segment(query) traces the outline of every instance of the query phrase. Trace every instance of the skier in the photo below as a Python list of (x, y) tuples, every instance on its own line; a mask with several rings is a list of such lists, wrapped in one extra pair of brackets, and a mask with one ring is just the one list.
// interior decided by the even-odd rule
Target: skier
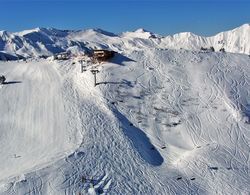
[(5, 76), (1, 75), (3, 76), (0, 76), (0, 84), (4, 84), (5, 80), (6, 80)]

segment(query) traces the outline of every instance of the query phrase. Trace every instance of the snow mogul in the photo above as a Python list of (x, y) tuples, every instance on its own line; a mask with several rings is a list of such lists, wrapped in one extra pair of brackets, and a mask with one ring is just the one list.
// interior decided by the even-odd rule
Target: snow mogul
[(0, 84), (4, 84), (5, 80), (6, 80), (5, 76), (1, 75), (3, 76), (0, 76)]

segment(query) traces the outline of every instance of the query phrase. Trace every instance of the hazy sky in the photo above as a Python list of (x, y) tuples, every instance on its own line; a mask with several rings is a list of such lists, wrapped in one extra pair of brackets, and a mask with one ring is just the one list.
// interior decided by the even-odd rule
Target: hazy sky
[(131, 31), (140, 28), (144, 28), (150, 31), (163, 35), (173, 34), (179, 32), (190, 31), (197, 34), (210, 36), (218, 32), (231, 29), (246, 23), (250, 23), (250, 0), (175, 0), (85, 0), (0, 0), (0, 30), (7, 30), (12, 32), (39, 27), (53, 27), (61, 29), (76, 29), (99, 28), (116, 33), (127, 31)]

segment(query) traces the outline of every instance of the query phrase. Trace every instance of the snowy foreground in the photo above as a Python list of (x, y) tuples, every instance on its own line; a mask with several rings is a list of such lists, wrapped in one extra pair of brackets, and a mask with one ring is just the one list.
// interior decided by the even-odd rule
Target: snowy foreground
[(250, 194), (250, 97), (249, 93), (250, 81), (250, 59), (248, 55), (227, 53), (211, 52), (204, 53), (184, 50), (166, 50), (145, 48), (118, 53), (111, 63), (103, 63), (98, 68), (100, 72), (97, 76), (98, 85), (94, 87), (93, 76), (89, 70), (80, 74), (80, 63), (72, 63), (72, 60), (62, 61), (37, 60), (31, 59), (27, 62), (0, 62), (0, 73), (6, 75), (7, 83), (0, 87), (0, 194), (135, 194)]

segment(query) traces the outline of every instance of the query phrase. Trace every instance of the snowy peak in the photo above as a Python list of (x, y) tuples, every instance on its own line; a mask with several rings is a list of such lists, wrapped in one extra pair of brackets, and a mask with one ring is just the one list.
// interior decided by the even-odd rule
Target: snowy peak
[(146, 39), (159, 37), (159, 36), (142, 28), (140, 28), (136, 30), (135, 31), (122, 33), (122, 37), (127, 38), (135, 38)]
[(0, 36), (4, 36), (4, 35), (8, 34), (8, 32), (4, 30), (0, 31)]
[(90, 29), (84, 30), (72, 31), (69, 35), (69, 37), (75, 39), (73, 38), (81, 39), (87, 37), (85, 38), (90, 38), (90, 40), (92, 36), (93, 39), (100, 37), (106, 37), (104, 38), (111, 37), (117, 37), (117, 35), (113, 33), (97, 28), (98, 29)]
[(226, 51), (236, 53), (241, 53), (250, 54), (250, 25), (248, 24), (244, 24), (244, 25), (229, 31), (219, 33), (213, 37), (209, 37), (208, 40), (209, 42), (215, 46), (215, 48), (219, 49), (220, 48), (225, 48)]
[(237, 36), (237, 37), (250, 35), (250, 24), (245, 24), (232, 30), (227, 31), (219, 33), (213, 37), (220, 36)]
[(199, 51), (201, 47), (206, 48), (214, 47), (215, 51), (219, 51), (223, 48), (227, 52), (250, 54), (250, 24), (245, 24), (230, 31), (223, 32), (211, 37), (204, 37), (196, 35), (190, 32), (184, 32), (169, 36), (163, 37), (141, 28), (131, 32), (125, 32), (118, 36), (116, 34), (100, 29), (92, 29), (75, 31), (73, 30), (61, 30), (53, 28), (41, 28), (41, 27), (14, 33), (12, 33), (5, 31), (0, 31), (0, 51), (3, 51), (12, 55), (20, 55), (25, 57), (48, 56), (61, 52), (71, 50), (77, 53), (93, 48), (110, 48), (116, 51), (121, 51), (125, 49), (124, 44), (126, 45), (126, 49), (133, 47), (134, 49), (151, 48), (155, 48), (164, 49), (168, 48), (173, 49), (180, 49), (180, 48)]
[(10, 36), (11, 34), (9, 32), (5, 31), (0, 31), (0, 39), (5, 40), (6, 40), (11, 37)]
[(172, 36), (166, 36), (162, 41), (160, 45), (161, 47), (165, 47), (174, 49), (178, 49), (183, 48), (189, 50), (200, 50), (202, 46), (203, 47), (208, 48), (212, 47), (217, 51), (222, 50), (220, 49), (224, 48), (226, 52), (241, 53), (250, 54), (250, 26), (249, 24), (245, 24), (241, 26), (232, 30), (219, 33), (214, 36), (208, 37), (204, 37), (188, 32), (179, 33)]
[(182, 32), (174, 35), (172, 36), (175, 37), (178, 38), (176, 37), (183, 38), (196, 37), (197, 37), (199, 36), (190, 32)]
[(142, 28), (140, 28), (136, 30), (133, 32), (140, 33), (146, 33), (150, 32)]
[(41, 28), (38, 27), (38, 28), (27, 30), (25, 30), (20, 32), (14, 33), (17, 35), (22, 36), (36, 32), (34, 33), (36, 33), (42, 30), (41, 29)]
[[(250, 30), (250, 24), (243, 24), (243, 25), (232, 30), (230, 31), (233, 32), (242, 32), (240, 33), (249, 32)], [(229, 30), (228, 32), (230, 32)]]
[(38, 34), (36, 33), (47, 35), (45, 36), (50, 36), (63, 37), (67, 36), (71, 31), (67, 30), (61, 30), (53, 28), (49, 28), (37, 27), (37, 28), (29, 30), (25, 30), (20, 32), (14, 33), (15, 34), (21, 36), (26, 36), (30, 34)]

